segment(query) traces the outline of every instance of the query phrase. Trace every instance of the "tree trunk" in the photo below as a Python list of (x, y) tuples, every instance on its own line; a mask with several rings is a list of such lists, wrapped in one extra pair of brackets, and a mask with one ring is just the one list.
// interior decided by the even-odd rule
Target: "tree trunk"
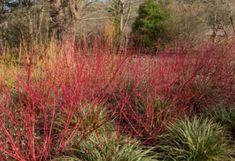
[(65, 0), (65, 2), (63, 4), (63, 10), (64, 24), (65, 28), (64, 33), (64, 37), (65, 35), (67, 40), (68, 38), (68, 36), (71, 43), (73, 43), (75, 42), (75, 27), (77, 16), (77, 10), (76, 1), (74, 0)]
[(50, 3), (50, 24), (49, 29), (50, 37), (54, 36), (57, 39), (61, 40), (68, 35), (72, 40), (73, 42), (75, 38), (75, 25), (77, 17), (77, 10), (76, 1), (74, 0), (62, 0), (64, 1), (56, 0), (51, 0)]
[(52, 38), (61, 39), (62, 37), (61, 32), (62, 34), (61, 28), (60, 17), (61, 1), (59, 0), (50, 0), (50, 8), (49, 12), (50, 16), (49, 29), (49, 37)]
[(233, 18), (234, 17), (230, 17), (230, 21), (233, 29), (234, 34), (235, 32), (235, 28)]
[(212, 39), (213, 42), (216, 42), (217, 32), (216, 26), (217, 25), (213, 24), (213, 28)]

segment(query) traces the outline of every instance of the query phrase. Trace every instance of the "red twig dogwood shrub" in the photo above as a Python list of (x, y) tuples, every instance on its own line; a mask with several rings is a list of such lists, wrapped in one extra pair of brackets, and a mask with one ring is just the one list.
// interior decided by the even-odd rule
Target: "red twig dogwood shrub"
[(196, 50), (188, 48), (183, 50), (166, 50), (155, 56), (139, 55), (133, 51), (127, 51), (119, 55), (115, 55), (115, 49), (98, 42), (91, 48), (74, 48), (67, 44), (50, 48), (43, 58), (36, 63), (33, 58), (16, 77), (14, 89), (1, 85), (0, 102), (0, 127), (1, 131), (0, 138), (0, 156), (2, 160), (14, 159), (19, 160), (49, 160), (62, 154), (67, 148), (71, 147), (76, 136), (76, 143), (80, 142), (107, 121), (99, 118), (103, 108), (107, 108), (109, 119), (114, 119), (119, 134), (127, 134), (141, 140), (143, 144), (156, 144), (158, 134), (164, 131), (167, 124), (174, 121), (184, 115), (193, 115), (204, 111), (212, 105), (222, 102), (234, 105), (234, 51), (235, 47), (233, 42), (228, 42), (219, 46), (208, 44)]
[(63, 57), (58, 57), (52, 62), (46, 61), (39, 67), (29, 65), (25, 67), (26, 71), (21, 73), (16, 80), (15, 91), (6, 90), (1, 92), (0, 113), (0, 127), (1, 131), (0, 138), (0, 155), (3, 160), (13, 159), (22, 161), (31, 160), (49, 160), (56, 156), (60, 155), (66, 148), (70, 147), (75, 136), (78, 142), (85, 138), (90, 133), (98, 128), (106, 122), (100, 119), (100, 114), (103, 109), (99, 108), (102, 98), (100, 97), (93, 97), (93, 94), (88, 93), (87, 87), (89, 80), (82, 62), (74, 64), (68, 62), (70, 58), (62, 56)]
[(218, 47), (212, 44), (199, 48), (196, 52), (192, 50), (177, 50), (170, 56), (166, 50), (157, 57), (147, 57), (149, 56), (138, 57), (132, 56), (128, 57), (124, 68), (122, 67), (124, 71), (118, 73), (117, 78), (113, 83), (112, 87), (118, 87), (108, 92), (108, 105), (115, 115), (120, 132), (130, 134), (142, 140), (144, 144), (154, 144), (157, 138), (157, 135), (163, 131), (167, 123), (175, 120), (185, 114), (191, 115), (203, 112), (207, 108), (218, 103), (224, 102), (234, 104), (234, 98), (235, 94), (234, 87), (234, 55), (233, 51), (234, 47), (233, 43), (230, 43), (225, 46), (220, 46)]

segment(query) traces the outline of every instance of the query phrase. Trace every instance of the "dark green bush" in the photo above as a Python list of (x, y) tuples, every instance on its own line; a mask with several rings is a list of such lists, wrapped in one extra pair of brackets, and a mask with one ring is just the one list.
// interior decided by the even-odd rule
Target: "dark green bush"
[(161, 42), (165, 42), (169, 40), (169, 37), (164, 26), (164, 23), (169, 19), (169, 15), (166, 9), (160, 4), (153, 0), (148, 0), (143, 3), (139, 8), (139, 15), (136, 20), (133, 27), (133, 34), (137, 44), (152, 48), (156, 46), (156, 41), (160, 40)]

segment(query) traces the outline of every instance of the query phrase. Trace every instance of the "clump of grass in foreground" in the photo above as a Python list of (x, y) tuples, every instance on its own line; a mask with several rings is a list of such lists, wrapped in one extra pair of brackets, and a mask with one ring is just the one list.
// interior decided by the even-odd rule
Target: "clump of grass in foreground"
[(170, 161), (229, 161), (233, 160), (231, 156), (233, 152), (233, 147), (229, 143), (230, 141), (223, 128), (211, 120), (207, 119), (198, 118), (194, 117), (193, 119), (186, 118), (177, 122), (169, 127), (167, 133), (161, 136), (161, 144), (157, 147), (159, 160)]
[(150, 149), (142, 149), (142, 148), (137, 141), (132, 139), (128, 137), (120, 136), (118, 136), (116, 132), (111, 128), (109, 128), (105, 127), (99, 128), (98, 130), (94, 132), (85, 139), (79, 144), (75, 144), (72, 149), (74, 149), (69, 153), (73, 155), (66, 156), (66, 155), (59, 158), (55, 159), (56, 161), (63, 160), (75, 161), (79, 160), (86, 161), (152, 161), (157, 160), (150, 156)]
[(235, 109), (227, 106), (221, 105), (218, 106), (212, 109), (207, 112), (207, 115), (215, 120), (215, 122), (216, 122), (222, 125), (223, 126), (230, 132), (234, 139), (235, 135)]

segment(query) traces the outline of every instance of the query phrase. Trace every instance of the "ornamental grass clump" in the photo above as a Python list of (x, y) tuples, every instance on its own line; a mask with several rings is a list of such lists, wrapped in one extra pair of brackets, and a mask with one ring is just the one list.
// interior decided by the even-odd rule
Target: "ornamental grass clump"
[(67, 155), (62, 156), (55, 159), (56, 161), (63, 160), (71, 160), (94, 161), (148, 161), (157, 161), (152, 154), (151, 149), (143, 148), (138, 141), (128, 137), (119, 135), (114, 131), (113, 127), (109, 126), (105, 125), (107, 126), (103, 126), (92, 133), (88, 136), (79, 144), (74, 143), (70, 151), (67, 152)]
[(235, 138), (235, 110), (234, 108), (227, 105), (224, 105), (222, 104), (208, 110), (206, 114), (204, 115), (211, 118), (216, 122), (226, 128), (231, 135), (234, 140)]
[(219, 125), (208, 119), (193, 117), (195, 118), (189, 119), (190, 118), (185, 118), (176, 122), (168, 127), (166, 133), (160, 136), (161, 144), (157, 145), (156, 152), (157, 150), (159, 160), (170, 161), (229, 161), (233, 161), (232, 155), (234, 152), (234, 148), (232, 144), (231, 146), (231, 141), (225, 130)]

